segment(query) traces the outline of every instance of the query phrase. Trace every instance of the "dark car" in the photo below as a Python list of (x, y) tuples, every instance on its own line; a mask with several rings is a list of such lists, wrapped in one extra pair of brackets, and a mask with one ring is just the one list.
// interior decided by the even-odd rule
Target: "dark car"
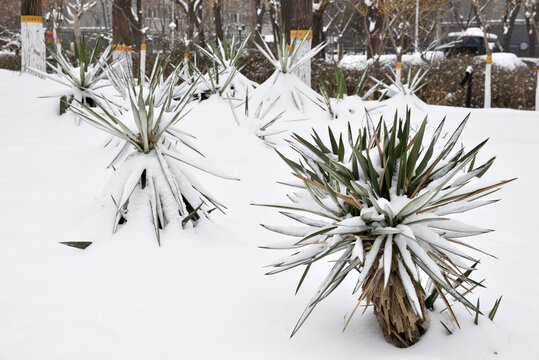
[[(487, 54), (486, 53), (483, 30), (476, 28), (468, 28), (466, 31), (449, 33), (445, 39), (443, 44), (439, 49), (443, 51), (448, 55), (462, 54), (481, 55)], [(493, 34), (487, 33), (488, 39), (492, 52), (500, 52), (501, 50), (497, 43), (497, 36)]]

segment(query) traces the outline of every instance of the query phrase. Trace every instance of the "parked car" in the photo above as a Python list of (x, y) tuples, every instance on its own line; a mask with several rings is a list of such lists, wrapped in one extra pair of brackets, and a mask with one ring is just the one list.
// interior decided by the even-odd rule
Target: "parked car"
[[(475, 55), (482, 55), (486, 54), (483, 29), (478, 28), (469, 28), (465, 31), (457, 32), (452, 32), (448, 34), (444, 41), (444, 43), (439, 49), (443, 51), (448, 55), (460, 54), (465, 53)], [(493, 52), (500, 52), (501, 50), (497, 42), (497, 36), (491, 33), (487, 33), (488, 41), (490, 48)]]

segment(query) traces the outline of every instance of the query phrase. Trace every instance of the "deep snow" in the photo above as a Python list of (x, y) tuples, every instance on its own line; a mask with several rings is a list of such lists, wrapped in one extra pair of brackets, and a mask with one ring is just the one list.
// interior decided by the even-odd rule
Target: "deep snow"
[[(10, 359), (317, 359), (374, 359), (535, 359), (539, 357), (536, 329), (539, 317), (536, 301), (539, 291), (539, 246), (533, 229), (539, 195), (534, 155), (538, 149), (539, 113), (501, 109), (474, 109), (462, 139), (468, 148), (490, 137), (480, 157), (483, 161), (496, 154), (498, 159), (486, 176), (490, 179), (520, 178), (492, 196), (503, 201), (468, 213), (465, 221), (497, 231), (470, 239), (471, 244), (498, 256), (500, 260), (484, 257), (475, 278), (486, 278), (487, 287), (470, 296), (472, 303), (480, 296), (483, 311), (489, 311), (497, 297), (504, 296), (494, 323), (483, 317), (477, 327), (461, 304), (454, 307), (462, 327), (449, 336), (438, 320), (446, 321), (447, 313), (433, 312), (430, 328), (419, 343), (408, 349), (398, 349), (386, 343), (369, 308), (363, 316), (357, 313), (345, 332), (341, 332), (347, 316), (355, 305), (352, 277), (320, 304), (295, 337), (288, 339), (293, 327), (325, 273), (325, 263), (314, 267), (297, 296), (293, 295), (303, 269), (265, 277), (263, 267), (284, 254), (257, 248), (282, 237), (261, 227), (260, 223), (279, 224), (286, 220), (274, 209), (253, 206), (249, 204), (283, 202), (288, 188), (275, 182), (293, 180), (285, 163), (255, 135), (248, 124), (237, 127), (227, 102), (215, 97), (196, 106), (179, 127), (197, 136), (196, 145), (215, 167), (242, 180), (235, 183), (192, 171), (210, 192), (228, 207), (226, 215), (216, 213), (194, 229), (180, 230), (170, 226), (161, 235), (162, 247), (158, 248), (149, 216), (127, 224), (112, 237), (111, 200), (103, 192), (113, 170), (105, 168), (116, 150), (103, 146), (108, 137), (86, 124), (77, 126), (71, 115), (57, 116), (58, 100), (37, 98), (61, 87), (51, 81), (0, 70), (1, 127), (0, 226), (3, 231), (0, 247), (0, 359)], [(411, 101), (413, 119), (418, 123), (428, 110), (431, 128), (447, 115), (446, 132), (451, 132), (470, 109), (430, 106), (408, 96), (388, 100), (380, 110), (392, 119), (394, 108), (404, 109)], [(364, 114), (355, 112), (332, 121), (326, 115), (317, 119), (283, 118), (279, 126), (307, 135), (314, 126), (321, 135), (330, 124), (335, 132), (345, 130), (348, 120), (359, 127)], [(57, 244), (61, 241), (94, 241), (93, 245), (84, 251)], [(283, 140), (277, 139), (279, 149), (294, 157)], [(437, 302), (438, 311), (445, 307)]]

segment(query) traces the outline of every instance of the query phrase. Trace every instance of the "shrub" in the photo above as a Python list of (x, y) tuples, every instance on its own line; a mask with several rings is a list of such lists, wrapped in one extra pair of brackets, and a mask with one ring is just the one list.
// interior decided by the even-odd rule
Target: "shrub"
[[(117, 79), (124, 79), (127, 97), (131, 106), (127, 109), (117, 106), (101, 96), (97, 102), (97, 109), (93, 109), (80, 102), (81, 107), (71, 107), (73, 112), (94, 126), (124, 141), (125, 145), (116, 158), (125, 158), (115, 175), (116, 182), (121, 184), (111, 196), (117, 210), (115, 217), (113, 232), (128, 221), (132, 202), (139, 204), (148, 204), (158, 243), (160, 244), (160, 231), (170, 223), (178, 224), (183, 227), (196, 225), (199, 219), (206, 217), (215, 209), (221, 210), (225, 208), (207, 192), (188, 174), (182, 171), (180, 164), (188, 165), (193, 167), (227, 179), (235, 179), (206, 168), (199, 159), (185, 153), (181, 148), (191, 149), (199, 154), (190, 141), (192, 136), (174, 127), (186, 115), (185, 110), (192, 93), (193, 86), (177, 101), (173, 99), (173, 90), (178, 78), (178, 71), (174, 71), (166, 81), (159, 81), (164, 70), (157, 63), (148, 87), (144, 87), (143, 82), (133, 78), (130, 71), (113, 77)], [(122, 156), (130, 147), (134, 149), (129, 154)]]
[[(280, 155), (302, 182), (292, 185), (303, 189), (288, 195), (292, 204), (271, 205), (285, 210), (283, 214), (302, 224), (298, 227), (264, 225), (267, 229), (293, 237), (290, 241), (272, 248), (291, 249), (294, 253), (271, 264), (275, 269), (268, 274), (273, 274), (303, 265), (305, 270), (299, 284), (298, 290), (313, 263), (334, 255), (334, 265), (314, 295), (293, 331), (292, 335), (296, 333), (318, 303), (329, 295), (351, 272), (359, 275), (353, 293), (359, 292), (358, 306), (364, 299), (367, 305), (372, 304), (377, 319), (387, 340), (399, 347), (407, 347), (418, 341), (423, 330), (420, 325), (428, 318), (427, 310), (437, 296), (442, 298), (454, 320), (458, 322), (447, 299), (448, 295), (477, 313), (476, 307), (464, 295), (479, 284), (468, 276), (474, 267), (467, 264), (466, 260), (477, 265), (477, 260), (454, 245), (460, 245), (475, 249), (460, 238), (486, 233), (491, 231), (450, 219), (447, 215), (464, 212), (496, 201), (480, 199), (509, 181), (485, 183), (480, 179), (493, 163), (494, 158), (481, 165), (475, 165), (476, 156), (486, 140), (469, 151), (455, 148), (467, 120), (463, 121), (443, 147), (437, 148), (444, 122), (440, 124), (429, 141), (423, 145), (427, 120), (422, 123), (417, 133), (412, 134), (409, 111), (404, 121), (396, 116), (389, 130), (382, 118), (376, 129), (371, 121), (354, 136), (349, 126), (347, 143), (341, 136), (337, 139), (329, 129), (330, 145), (326, 145), (315, 131), (310, 142), (296, 134), (293, 147), (301, 156), (304, 161), (296, 162)], [(434, 292), (428, 295), (426, 289), (434, 287)], [(297, 213), (303, 212), (311, 216), (304, 216)]]

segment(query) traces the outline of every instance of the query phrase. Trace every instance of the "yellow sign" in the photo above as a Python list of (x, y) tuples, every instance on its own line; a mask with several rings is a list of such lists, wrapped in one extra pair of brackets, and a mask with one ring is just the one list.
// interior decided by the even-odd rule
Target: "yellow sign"
[(115, 50), (118, 51), (124, 51), (128, 52), (132, 51), (132, 47), (131, 46), (127, 46), (119, 45), (120, 46), (116, 46)]
[(398, 70), (402, 69), (402, 62), (398, 61), (396, 64), (396, 69), (400, 69)]
[(313, 35), (311, 30), (292, 30), (290, 33), (290, 38), (292, 39), (296, 38), (301, 39), (307, 38), (305, 39), (312, 39)]
[(57, 38), (56, 41), (57, 44), (61, 44), (61, 39), (59, 38)]
[(141, 44), (140, 49), (145, 51), (146, 49), (146, 44)]
[(188, 60), (189, 58), (189, 54), (190, 53), (186, 52), (184, 54), (184, 60)]
[(40, 16), (33, 16), (23, 15), (25, 16), (21, 16), (21, 23), (42, 23), (42, 17)]
[(486, 59), (486, 63), (489, 64), (493, 63), (492, 62), (492, 57), (491, 55), (487, 55)]

